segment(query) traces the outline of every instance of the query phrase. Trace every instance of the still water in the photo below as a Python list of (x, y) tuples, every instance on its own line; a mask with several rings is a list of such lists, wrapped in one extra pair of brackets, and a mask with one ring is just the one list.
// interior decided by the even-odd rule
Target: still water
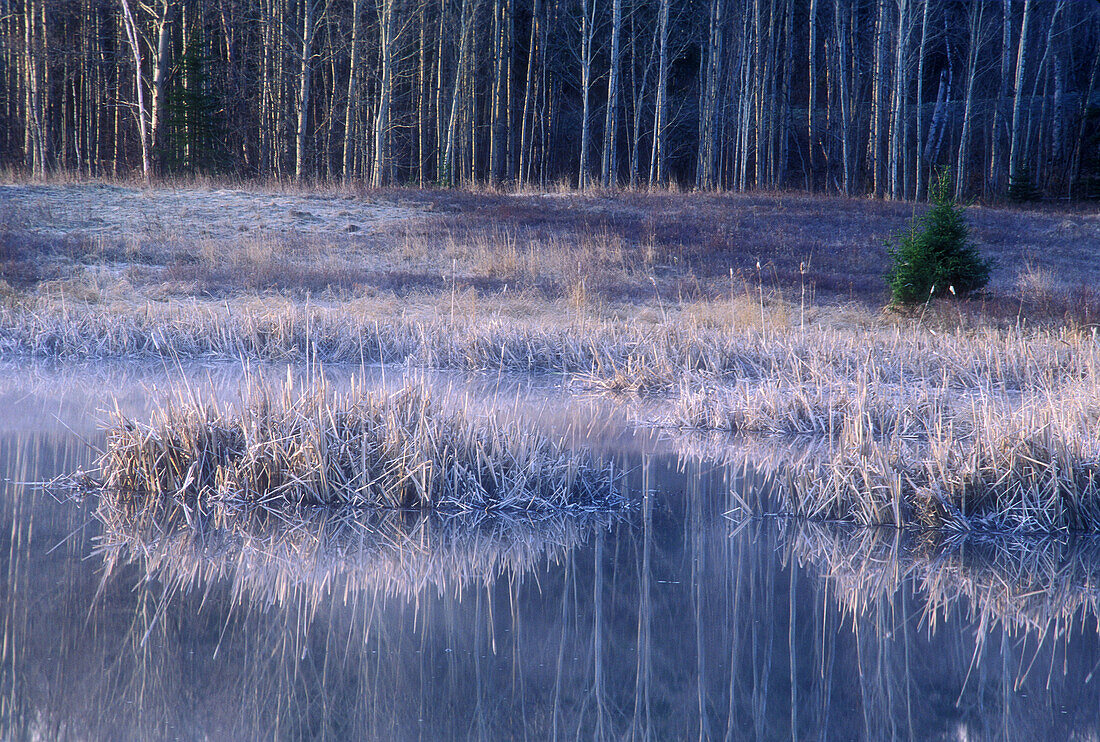
[[(1100, 547), (1090, 541), (932, 544), (887, 530), (866, 531), (772, 519), (735, 519), (727, 515), (769, 481), (743, 457), (721, 455), (738, 443), (695, 445), (632, 429), (626, 415), (602, 401), (568, 399), (552, 380), (448, 379), (449, 394), (523, 418), (620, 462), (640, 505), (625, 516), (524, 518), (314, 517), (298, 523), (258, 517), (235, 523), (188, 524), (127, 518), (96, 500), (60, 500), (29, 483), (92, 465), (106, 407), (146, 416), (170, 378), (184, 376), (209, 393), (232, 396), (240, 370), (224, 367), (182, 369), (6, 366), (0, 377), (0, 739), (387, 739), (1095, 739), (1100, 729), (1100, 636), (1096, 624)], [(353, 372), (328, 371), (337, 386)]]

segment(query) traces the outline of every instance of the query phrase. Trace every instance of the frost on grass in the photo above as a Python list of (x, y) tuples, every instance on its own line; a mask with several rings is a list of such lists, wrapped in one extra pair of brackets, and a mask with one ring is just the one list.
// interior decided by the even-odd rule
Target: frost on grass
[(105, 490), (135, 494), (150, 501), (170, 500), (203, 514), (218, 506), (250, 504), (277, 507), (307, 505), (416, 509), (544, 511), (598, 509), (624, 505), (614, 467), (593, 460), (515, 422), (479, 418), (440, 403), (424, 385), (410, 385), (398, 392), (356, 391), (335, 397), (322, 388), (297, 394), (289, 385), (277, 394), (261, 384), (249, 383), (241, 410), (231, 411), (198, 401), (181, 391), (145, 425), (119, 417), (107, 433), (107, 447), (99, 463)]

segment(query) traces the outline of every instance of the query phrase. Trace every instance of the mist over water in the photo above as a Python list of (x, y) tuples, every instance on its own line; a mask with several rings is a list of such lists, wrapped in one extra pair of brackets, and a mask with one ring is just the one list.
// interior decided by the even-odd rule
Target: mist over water
[[(928, 543), (889, 529), (872, 531), (772, 519), (736, 520), (726, 514), (769, 484), (767, 476), (744, 464), (635, 430), (604, 401), (568, 401), (552, 380), (523, 382), (495, 377), (445, 380), (456, 403), (509, 411), (623, 465), (638, 506), (622, 515), (440, 518), (408, 513), (351, 517), (314, 512), (306, 519), (253, 518), (230, 522), (186, 522), (175, 514), (127, 519), (93, 496), (82, 502), (59, 499), (29, 484), (93, 465), (102, 410), (118, 404), (140, 419), (176, 370), (5, 368), (0, 406), (0, 737), (57, 739), (755, 739), (1059, 739), (1100, 734), (1098, 599), (1100, 547), (1088, 539), (1021, 543)], [(203, 389), (232, 398), (240, 370), (190, 367), (184, 373)], [(335, 385), (353, 371), (326, 370)]]

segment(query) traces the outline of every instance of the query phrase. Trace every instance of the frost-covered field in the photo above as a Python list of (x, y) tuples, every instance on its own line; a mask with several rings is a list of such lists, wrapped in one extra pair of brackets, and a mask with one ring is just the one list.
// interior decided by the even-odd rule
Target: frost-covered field
[(0, 185), (0, 217), (8, 228), (49, 236), (83, 235), (116, 238), (173, 238), (182, 237), (224, 239), (263, 234), (295, 234), (314, 235), (379, 229), (395, 221), (427, 214), (425, 204), (391, 198), (366, 199), (348, 194), (277, 193), (201, 187), (143, 189), (96, 183), (85, 185)]

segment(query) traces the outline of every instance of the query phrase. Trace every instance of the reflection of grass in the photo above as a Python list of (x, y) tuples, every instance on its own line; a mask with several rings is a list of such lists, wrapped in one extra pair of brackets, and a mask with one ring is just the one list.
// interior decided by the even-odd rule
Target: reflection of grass
[(841, 527), (803, 522), (791, 525), (790, 545), (800, 560), (823, 568), (842, 607), (855, 615), (864, 615), (883, 598), (894, 595), (908, 582), (926, 597), (924, 621), (931, 625), (957, 610), (965, 611), (968, 621), (986, 634), (1002, 627), (1013, 634), (1035, 632), (1038, 639), (1058, 637), (1073, 630), (1077, 622), (1100, 619), (1100, 544), (1094, 538), (1068, 539), (1028, 539), (959, 537), (939, 543), (923, 542), (891, 529)]
[(343, 395), (328, 394), (323, 384), (308, 392), (295, 392), (289, 383), (277, 394), (254, 378), (248, 378), (243, 409), (235, 413), (196, 400), (192, 392), (181, 389), (147, 426), (120, 417), (108, 432), (106, 450), (100, 461), (104, 488), (152, 500), (170, 500), (204, 513), (222, 504), (309, 505), (403, 508), (547, 510), (610, 507), (622, 504), (613, 470), (521, 426), (495, 417), (478, 421), (462, 410), (444, 407), (425, 385), (411, 384), (395, 394), (354, 389)]
[(118, 564), (140, 561), (146, 572), (173, 591), (200, 588), (217, 579), (230, 579), (236, 594), (264, 604), (272, 602), (317, 603), (340, 581), (349, 590), (363, 590), (414, 597), (428, 587), (453, 594), (500, 577), (519, 578), (544, 560), (555, 560), (587, 540), (589, 534), (612, 521), (610, 513), (538, 513), (470, 512), (447, 514), (397, 510), (356, 512), (319, 509), (286, 511), (263, 508), (236, 509), (213, 518), (189, 518), (184, 509), (172, 504), (152, 505), (115, 492), (102, 493), (95, 515), (102, 523), (101, 549), (110, 571)]

